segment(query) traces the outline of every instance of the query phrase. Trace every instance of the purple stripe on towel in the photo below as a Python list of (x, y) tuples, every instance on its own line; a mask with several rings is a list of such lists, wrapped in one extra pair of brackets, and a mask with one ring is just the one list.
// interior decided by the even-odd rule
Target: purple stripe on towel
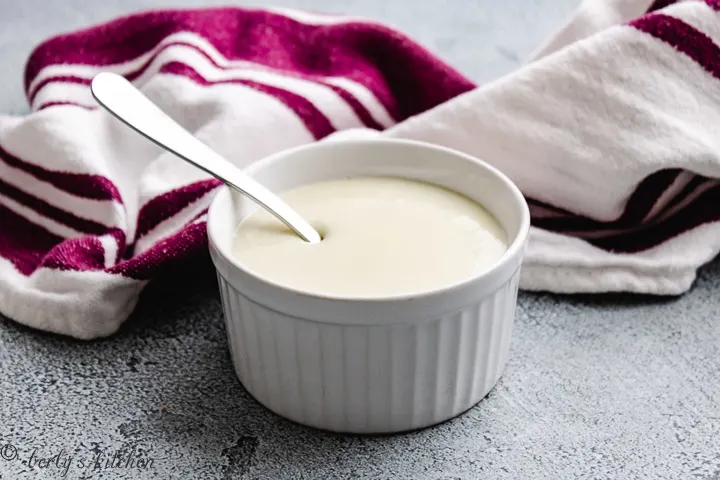
[(677, 3), (678, 0), (655, 0), (650, 6), (647, 10), (647, 13), (653, 12), (667, 7), (676, 3)]
[(55, 247), (43, 258), (40, 266), (60, 270), (91, 271), (105, 269), (105, 263), (104, 259), (105, 255), (103, 246), (97, 237), (91, 236), (85, 236), (66, 240)]
[(331, 89), (347, 103), (358, 117), (363, 123), (365, 127), (377, 130), (384, 130), (383, 126), (377, 122), (370, 112), (366, 109), (364, 105), (350, 93), (343, 88), (320, 81), (318, 82)]
[[(27, 276), (42, 267), (55, 269), (80, 271), (95, 270), (101, 270), (105, 268), (105, 254), (104, 249), (98, 237), (94, 236), (85, 236), (68, 239), (64, 239), (52, 233), (0, 204), (0, 224), (9, 231), (14, 231), (13, 235), (0, 235), (0, 256), (9, 260), (20, 273)], [(124, 233), (119, 229), (115, 228), (107, 232), (114, 237), (120, 248), (124, 245)]]
[(43, 110), (47, 108), (59, 106), (71, 106), (81, 108), (87, 110), (94, 110), (98, 106), (91, 106), (73, 102), (69, 101), (50, 101), (42, 104), (34, 108), (35, 111)]
[(206, 38), (225, 58), (251, 61), (279, 70), (311, 75), (346, 77), (359, 83), (372, 91), (394, 118), (401, 119), (416, 114), (474, 88), (474, 84), (407, 37), (386, 27), (374, 23), (354, 22), (336, 25), (306, 25), (279, 14), (258, 10), (242, 10), (234, 8), (212, 8), (214, 9), (152, 12), (129, 16), (95, 27), (49, 40), (34, 50), (27, 64), (25, 80), (26, 90), (42, 68), (57, 63), (103, 66), (132, 60), (150, 51), (169, 35), (180, 32), (191, 32)]
[(630, 25), (666, 43), (675, 49), (691, 58), (709, 73), (715, 77), (720, 79), (720, 49), (710, 37), (679, 19), (659, 13), (644, 16), (630, 23)]
[(116, 273), (139, 280), (147, 280), (188, 260), (193, 256), (201, 254), (207, 255), (207, 243), (206, 222), (199, 222), (186, 226), (175, 234), (153, 245), (149, 250), (122, 262), (109, 269), (108, 273)]
[[(623, 232), (597, 238), (584, 238), (591, 244), (601, 249), (618, 253), (635, 253), (655, 247), (681, 234), (706, 223), (720, 221), (720, 212), (707, 206), (720, 203), (720, 186), (714, 186), (699, 195), (677, 212), (658, 221), (652, 221), (645, 224), (630, 228)], [(695, 192), (710, 180), (704, 177), (698, 176), (690, 181), (661, 211), (657, 217), (662, 217)], [(544, 229), (543, 219), (533, 219), (533, 224)], [(582, 238), (582, 234), (576, 236)]]
[(62, 242), (62, 238), (50, 232), (0, 204), (0, 223), (3, 231), (13, 233), (0, 235), (0, 256), (10, 261), (20, 273), (27, 275), (31, 274), (41, 262), (45, 254), (55, 246)]
[(204, 215), (208, 214), (209, 208), (206, 208), (204, 209), (198, 213), (187, 222), (187, 226), (188, 225), (197, 220)]
[(629, 233), (613, 237), (591, 240), (587, 240), (597, 247), (619, 253), (632, 253), (642, 251), (659, 245), (681, 234), (704, 224), (720, 221), (720, 209), (711, 208), (707, 206), (720, 204), (720, 186), (716, 186), (703, 193), (684, 209), (666, 220)]
[(141, 208), (138, 215), (136, 238), (140, 238), (154, 228), (163, 221), (174, 216), (182, 210), (208, 193), (222, 185), (221, 181), (214, 179), (196, 182), (191, 184), (154, 197)]
[(664, 213), (672, 211), (677, 206), (707, 182), (710, 180), (706, 177), (696, 175), (668, 202), (658, 214), (658, 217), (663, 215)]
[(61, 190), (79, 197), (97, 200), (114, 200), (122, 203), (120, 193), (112, 182), (103, 176), (90, 174), (82, 174), (49, 170), (26, 161), (12, 155), (0, 146), (0, 161), (31, 175), (40, 180), (48, 183)]
[(109, 228), (97, 222), (79, 217), (71, 213), (56, 207), (0, 179), (0, 193), (14, 200), (25, 207), (35, 211), (41, 215), (67, 226), (81, 233), (94, 234), (104, 234)]
[[(90, 236), (85, 236), (66, 240), (57, 245), (45, 255), (39, 266), (49, 268), (64, 270), (86, 271), (91, 270), (105, 270), (105, 251), (103, 246), (98, 237)], [(125, 235), (123, 231), (117, 228), (108, 230), (106, 234), (112, 236), (117, 245), (117, 252), (120, 253), (124, 247), (125, 241)]]
[(46, 85), (50, 83), (60, 82), (65, 83), (77, 84), (89, 86), (92, 80), (76, 76), (68, 75), (61, 75), (59, 76), (54, 76), (46, 78), (39, 82), (34, 87), (28, 94), (28, 98), (31, 104), (33, 102), (38, 92)]
[[(258, 64), (257, 68), (283, 75), (298, 78), (320, 84), (332, 90), (350, 106), (366, 127), (379, 130), (383, 128), (372, 116), (363, 104), (350, 93), (341, 87), (328, 83), (323, 77), (316, 75), (309, 75), (293, 72), (274, 70)], [(202, 55), (217, 68), (226, 71), (235, 69), (222, 66), (206, 53), (195, 45), (185, 42), (169, 42), (156, 52), (140, 67), (124, 75), (128, 80), (133, 81), (145, 72), (159, 55), (168, 48), (180, 45), (194, 50)], [(40, 90), (45, 86), (51, 83), (71, 83), (89, 86), (92, 80), (75, 76), (61, 75), (47, 77), (32, 87), (28, 94), (29, 100), (32, 103)], [(38, 110), (49, 106), (70, 104), (81, 106), (70, 102), (46, 102)]]
[(300, 95), (275, 87), (248, 80), (238, 79), (233, 79), (217, 81), (209, 81), (192, 68), (187, 65), (177, 62), (170, 62), (161, 68), (161, 73), (169, 73), (186, 77), (201, 85), (206, 86), (221, 84), (241, 84), (274, 97), (281, 101), (294, 112), (306, 126), (315, 139), (320, 139), (336, 131), (325, 115), (321, 112), (309, 101)]
[(720, 10), (720, 0), (705, 0), (705, 3), (709, 6), (715, 10)]
[[(650, 212), (662, 195), (674, 182), (682, 170), (676, 169), (667, 169), (655, 173), (645, 178), (636, 188), (629, 198), (622, 214), (615, 221), (603, 222), (580, 216), (567, 213), (572, 216), (539, 218), (533, 219), (533, 224), (537, 227), (561, 233), (566, 232), (580, 233), (633, 228), (639, 225)], [(540, 202), (535, 202), (542, 206), (546, 206)]]

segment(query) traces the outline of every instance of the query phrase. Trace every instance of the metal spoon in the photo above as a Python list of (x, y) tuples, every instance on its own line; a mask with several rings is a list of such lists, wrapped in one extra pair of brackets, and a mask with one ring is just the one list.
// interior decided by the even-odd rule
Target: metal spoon
[(102, 72), (94, 77), (91, 84), (91, 91), (98, 103), (115, 116), (136, 131), (166, 150), (196, 166), (246, 195), (271, 213), (290, 228), (304, 240), (310, 243), (320, 242), (321, 238), (317, 231), (294, 210), (276, 195), (248, 176), (241, 170), (199, 140), (173, 120), (122, 76), (108, 72)]

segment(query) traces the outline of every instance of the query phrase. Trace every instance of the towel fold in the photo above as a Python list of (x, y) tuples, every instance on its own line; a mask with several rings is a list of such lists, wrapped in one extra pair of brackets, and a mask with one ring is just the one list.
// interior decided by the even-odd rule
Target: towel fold
[(0, 117), (0, 313), (30, 327), (86, 339), (112, 335), (133, 310), (143, 286), (163, 270), (206, 250), (205, 213), (220, 183), (145, 140), (97, 106), (88, 89), (91, 78), (100, 71), (114, 71), (127, 77), (173, 118), (241, 167), (279, 150), (323, 139), (363, 134), (424, 140), (470, 153), (498, 167), (516, 182), (531, 204), (533, 226), (521, 284), (523, 289), (562, 292), (624, 291), (655, 294), (679, 294), (691, 288), (697, 269), (720, 251), (720, 1), (653, 2), (646, 0), (586, 0), (562, 29), (540, 47), (527, 66), (480, 88), (402, 33), (370, 20), (281, 9), (218, 8), (141, 13), (46, 41), (32, 53), (25, 71), (25, 87), (33, 112), (25, 117)]

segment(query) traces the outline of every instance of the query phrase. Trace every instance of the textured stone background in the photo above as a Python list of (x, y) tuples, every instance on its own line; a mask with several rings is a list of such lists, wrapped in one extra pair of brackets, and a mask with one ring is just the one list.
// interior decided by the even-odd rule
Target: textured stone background
[[(38, 468), (1, 458), (12, 455), (11, 443), (21, 456), (73, 456), (73, 465), (65, 478), (203, 478), (274, 479), (297, 478), (497, 479), (588, 478), (639, 479), (720, 478), (720, 301), (720, 262), (704, 268), (693, 291), (677, 300), (621, 296), (574, 297), (521, 293), (510, 362), (496, 390), (467, 414), (443, 425), (406, 435), (375, 438), (343, 437), (310, 430), (276, 417), (250, 399), (234, 376), (228, 354), (215, 281), (207, 258), (149, 286), (135, 314), (119, 334), (108, 340), (80, 343), (33, 331), (0, 319), (0, 478), (61, 478), (57, 467)], [(486, 82), (517, 67), (533, 48), (565, 19), (578, 0), (455, 0), (451, 2), (384, 0), (262, 1), (253, 4), (274, 4), (371, 16), (399, 26), (476, 80)], [(23, 62), (32, 47), (47, 36), (145, 7), (202, 5), (193, 0), (24, 0), (0, 0), (0, 113), (26, 112), (21, 83)], [(115, 452), (134, 452), (155, 462), (150, 469), (79, 470), (77, 463)]]

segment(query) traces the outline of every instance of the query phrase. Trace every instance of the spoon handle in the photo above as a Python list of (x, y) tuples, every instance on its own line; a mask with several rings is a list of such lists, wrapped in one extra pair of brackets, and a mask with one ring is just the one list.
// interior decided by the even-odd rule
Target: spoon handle
[(91, 84), (91, 91), (98, 103), (124, 123), (145, 137), (179, 157), (187, 161), (243, 193), (274, 215), (304, 240), (311, 243), (320, 242), (320, 237), (316, 230), (293, 209), (276, 195), (254, 180), (198, 139), (172, 119), (122, 76), (108, 72), (102, 72), (94, 77)]

